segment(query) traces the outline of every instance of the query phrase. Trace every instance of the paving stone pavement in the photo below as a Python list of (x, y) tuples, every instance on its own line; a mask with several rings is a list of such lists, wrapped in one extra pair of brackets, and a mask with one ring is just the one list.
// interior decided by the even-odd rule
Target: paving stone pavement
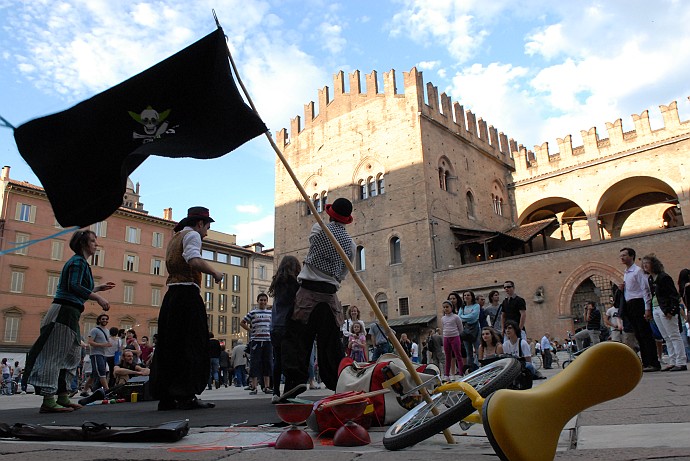
[[(316, 444), (313, 450), (295, 451), (266, 448), (239, 449), (231, 448), (275, 441), (282, 429), (274, 427), (218, 427), (192, 428), (188, 436), (173, 444), (144, 444), (92, 442), (26, 442), (13, 439), (0, 439), (0, 460), (5, 461), (34, 461), (155, 460), (262, 460), (279, 456), (282, 461), (340, 460), (377, 461), (425, 460), (432, 459), (440, 461), (465, 459), (498, 460), (481, 426), (476, 424), (465, 431), (456, 424), (450, 428), (457, 444), (449, 445), (440, 434), (404, 450), (393, 452), (386, 450), (381, 443), (386, 428), (371, 428), (370, 433), (372, 444), (362, 447), (336, 447), (328, 440), (310, 432)], [(646, 373), (637, 387), (624, 397), (587, 409), (568, 423), (561, 434), (555, 460), (561, 461), (582, 460), (690, 460), (690, 372)], [(221, 388), (203, 393), (204, 400), (256, 399), (258, 405), (270, 405), (270, 396), (263, 395), (251, 396), (241, 388)], [(40, 397), (32, 395), (0, 396), (0, 421), (10, 423), (2, 418), (2, 409), (17, 408), (39, 408)], [(325, 397), (331, 393), (326, 390), (310, 390), (304, 395), (309, 398)], [(562, 370), (541, 370), (549, 378)], [(137, 426), (147, 425), (145, 421), (138, 421), (133, 411), (133, 420)], [(531, 424), (544, 424), (539, 420)], [(563, 396), (570, 399), (578, 396)]]

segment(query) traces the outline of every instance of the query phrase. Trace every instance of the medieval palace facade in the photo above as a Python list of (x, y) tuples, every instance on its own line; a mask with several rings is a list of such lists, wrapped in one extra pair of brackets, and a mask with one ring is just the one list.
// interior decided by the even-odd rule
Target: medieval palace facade
[[(379, 91), (377, 72), (366, 75), (363, 89), (358, 71), (350, 74), (347, 87), (344, 73), (335, 74), (333, 92), (326, 86), (318, 93), (318, 114), (313, 101), (304, 106), (304, 117), (293, 118), (290, 129), (277, 132), (277, 143), (318, 210), (341, 196), (352, 200), (354, 221), (348, 228), (357, 245), (356, 269), (397, 332), (418, 333), (422, 327), (435, 326), (440, 304), (451, 291), (468, 289), (484, 294), (501, 287), (504, 280), (513, 280), (528, 304), (527, 333), (540, 336), (547, 331), (560, 339), (579, 325), (585, 300), (595, 300), (605, 310), (612, 285), (622, 279), (622, 267), (618, 259), (619, 248), (633, 247), (639, 256), (654, 251), (674, 278), (690, 261), (687, 249), (690, 233), (682, 212), (690, 209), (690, 178), (685, 168), (690, 150), (690, 122), (680, 120), (675, 102), (661, 108), (665, 126), (652, 131), (647, 111), (632, 116), (635, 130), (623, 132), (621, 119), (607, 125), (607, 138), (600, 138), (595, 128), (582, 132), (583, 146), (572, 146), (571, 135), (558, 140), (558, 152), (551, 152), (547, 143), (529, 150), (423, 81), (421, 71), (403, 72), (402, 94), (397, 92), (395, 71), (383, 74), (383, 91)], [(275, 248), (276, 264), (286, 253), (306, 257), (309, 230), (315, 220), (282, 164), (276, 162), (276, 217)], [(358, 304), (366, 321), (373, 318), (364, 296), (349, 278), (338, 294), (343, 304)]]

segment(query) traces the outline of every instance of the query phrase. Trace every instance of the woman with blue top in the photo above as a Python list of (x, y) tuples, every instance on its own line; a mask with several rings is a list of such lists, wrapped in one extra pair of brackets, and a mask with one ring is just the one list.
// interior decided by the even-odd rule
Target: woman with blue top
[(478, 368), (478, 364), (475, 355), (474, 345), (479, 335), (479, 319), (480, 307), (476, 300), (475, 294), (471, 291), (464, 291), (463, 296), (464, 306), (460, 307), (459, 316), (463, 323), (462, 343), (467, 355), (467, 366), (471, 372)]
[(70, 412), (82, 407), (69, 400), (70, 387), (81, 358), (81, 353), (79, 319), (87, 300), (96, 301), (104, 311), (109, 311), (109, 303), (98, 292), (112, 289), (116, 285), (112, 282), (96, 286), (87, 259), (95, 254), (98, 246), (95, 233), (88, 230), (79, 230), (74, 233), (69, 244), (75, 254), (65, 263), (59, 279), (55, 297), (41, 324), (39, 337), (28, 353), (25, 371), (22, 380), (23, 388), (29, 383), (34, 386), (37, 394), (43, 396), (43, 402), (40, 408), (40, 413), (53, 413)]

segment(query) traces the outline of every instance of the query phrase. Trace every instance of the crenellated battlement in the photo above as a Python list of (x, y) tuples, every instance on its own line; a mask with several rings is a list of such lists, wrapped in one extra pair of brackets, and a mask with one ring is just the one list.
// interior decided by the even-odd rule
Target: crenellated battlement
[(365, 76), (363, 89), (361, 82), (361, 76), (358, 70), (348, 74), (349, 91), (345, 91), (345, 73), (341, 71), (334, 75), (332, 92), (327, 85), (318, 90), (318, 114), (315, 110), (315, 102), (311, 101), (304, 105), (304, 117), (297, 116), (291, 120), (289, 135), (285, 127), (276, 134), (276, 143), (282, 150), (306, 130), (316, 127), (365, 105), (387, 99), (403, 100), (421, 116), (443, 127), (458, 137), (476, 146), (483, 151), (498, 158), (512, 168), (514, 163), (512, 153), (520, 150), (516, 141), (475, 115), (444, 93), (439, 95), (438, 88), (431, 83), (424, 83), (422, 73), (413, 67), (409, 72), (403, 72), (403, 93), (399, 94), (396, 88), (396, 75), (394, 69), (383, 74), (383, 92), (379, 91), (378, 75), (375, 70)]
[(645, 110), (640, 114), (631, 114), (635, 129), (630, 131), (624, 132), (622, 128), (622, 118), (605, 124), (609, 137), (600, 139), (596, 127), (580, 131), (583, 142), (581, 146), (573, 147), (571, 134), (561, 138), (557, 138), (558, 152), (551, 155), (547, 141), (540, 145), (534, 146), (534, 152), (528, 151), (522, 146), (515, 155), (515, 169), (514, 178), (515, 182), (524, 181), (578, 165), (585, 164), (668, 141), (674, 138), (690, 135), (690, 121), (681, 122), (679, 117), (676, 100), (668, 105), (660, 105), (660, 111), (663, 118), (664, 127), (652, 131), (649, 119), (649, 111)]

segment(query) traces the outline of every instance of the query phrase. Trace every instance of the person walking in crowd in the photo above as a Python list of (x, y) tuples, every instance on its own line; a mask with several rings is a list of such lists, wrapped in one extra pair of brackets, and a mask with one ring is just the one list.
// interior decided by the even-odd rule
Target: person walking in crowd
[[(295, 308), (288, 330), (287, 340), (283, 342), (283, 369), (286, 379), (286, 391), (282, 398), (290, 398), (306, 390), (310, 351), (316, 338), (317, 345), (317, 360), (320, 378), (328, 389), (335, 390), (338, 378), (338, 368), (344, 352), (340, 329), (344, 321), (344, 317), (341, 304), (336, 294), (348, 272), (347, 266), (323, 229), (316, 222), (312, 227), (309, 238), (310, 246), (298, 279), (301, 286), (296, 295)], [(352, 203), (344, 198), (338, 198), (331, 204), (326, 205), (326, 212), (331, 219), (326, 225), (349, 260), (354, 261), (356, 245), (344, 227), (353, 221), (352, 212)]]
[(445, 370), (445, 355), (443, 349), (443, 338), (438, 328), (434, 329), (430, 329), (427, 342), (427, 348), (431, 355), (430, 359), (430, 363), (435, 365), (441, 370)]
[(272, 313), (271, 308), (268, 304), (268, 296), (264, 293), (260, 293), (257, 297), (258, 306), (247, 314), (240, 322), (240, 326), (244, 329), (250, 332), (251, 339), (250, 346), (250, 369), (251, 387), (250, 394), (255, 395), (258, 391), (258, 386), (259, 378), (263, 378), (263, 391), (268, 394), (274, 392), (270, 386), (270, 382), (273, 371), (273, 353), (271, 341), (271, 331)]
[(365, 354), (366, 342), (366, 335), (362, 329), (360, 322), (354, 322), (351, 327), (351, 331), (349, 339), (348, 349), (350, 352), (349, 356), (356, 362), (365, 362), (366, 360)]
[(526, 303), (524, 299), (516, 294), (515, 289), (515, 283), (509, 280), (504, 283), (503, 287), (507, 296), (501, 304), (501, 331), (504, 332), (507, 321), (512, 320), (518, 324), (520, 333), (522, 339), (526, 339), (526, 335), (525, 324), (527, 316), (526, 311)]
[(463, 331), (461, 335), (462, 344), (466, 352), (468, 370), (473, 371), (479, 367), (475, 357), (475, 345), (480, 333), (479, 317), (480, 313), (480, 307), (476, 300), (474, 292), (466, 290), (463, 294), (463, 304), (460, 308), (460, 312), (459, 316), (463, 323)]
[(268, 293), (273, 299), (273, 308), (270, 334), (273, 352), (273, 392), (272, 403), (278, 403), (281, 395), (280, 388), (282, 374), (282, 344), (286, 335), (288, 320), (293, 315), (295, 298), (299, 287), (297, 277), (301, 270), (301, 264), (296, 257), (288, 255), (283, 257), (273, 277)]
[(20, 365), (19, 361), (15, 361), (13, 370), (12, 375), (12, 379), (16, 384), (18, 394), (21, 387), (21, 394), (26, 394), (26, 388), (21, 386), (21, 377), (23, 373), (23, 369)]
[(28, 353), (22, 385), (33, 384), (37, 394), (43, 396), (43, 402), (39, 411), (43, 413), (69, 412), (82, 407), (69, 401), (70, 387), (81, 359), (79, 318), (84, 309), (85, 300), (95, 300), (104, 311), (108, 311), (110, 307), (109, 302), (98, 293), (112, 289), (115, 285), (112, 281), (95, 287), (91, 269), (87, 260), (95, 254), (98, 246), (95, 233), (88, 230), (78, 230), (71, 237), (69, 245), (75, 254), (64, 265), (59, 278), (55, 297), (48, 311), (41, 322), (39, 337)]
[(115, 366), (120, 360), (122, 348), (122, 342), (118, 336), (119, 330), (117, 327), (110, 327), (108, 331), (109, 334), (108, 341), (110, 345), (105, 351), (106, 362), (110, 371), (108, 381), (108, 388), (115, 386), (115, 377), (113, 371)]
[(220, 386), (220, 356), (222, 351), (220, 341), (214, 337), (213, 333), (209, 331), (208, 333), (209, 339), (209, 361), (210, 371), (209, 373), (207, 389), (211, 390), (214, 383), (217, 390)]
[(343, 337), (343, 345), (346, 350), (348, 347), (352, 324), (359, 321), (363, 332), (366, 332), (366, 326), (364, 322), (360, 319), (360, 312), (357, 306), (353, 305), (348, 308), (345, 320), (342, 325), (341, 330)]
[(247, 387), (247, 376), (246, 365), (247, 363), (245, 350), (247, 346), (240, 339), (232, 350), (231, 359), (231, 366), (233, 367), (235, 380), (235, 387)]
[(625, 265), (624, 281), (619, 287), (623, 292), (625, 300), (624, 317), (628, 319), (633, 330), (639, 346), (644, 372), (658, 372), (661, 368), (656, 352), (656, 348), (649, 321), (653, 318), (651, 294), (648, 279), (641, 268), (635, 264), (635, 251), (631, 248), (622, 248), (619, 253), (621, 263)]
[(545, 369), (552, 369), (552, 352), (551, 337), (549, 333), (545, 333), (540, 342), (540, 349), (542, 357), (542, 362)]
[(2, 373), (2, 377), (4, 386), (2, 393), (4, 395), (12, 395), (12, 388), (11, 384), (12, 376), (12, 371), (7, 358), (3, 358), (0, 364), (0, 366)]
[(406, 333), (402, 333), (400, 337), (399, 341), (404, 351), (408, 357), (411, 357), (411, 346), (412, 342), (408, 339), (408, 337)]
[[(386, 353), (392, 352), (392, 347), (384, 330), (377, 322), (372, 322), (369, 327), (369, 334), (373, 346), (373, 350), (371, 360), (372, 362), (376, 362), (380, 356)], [(395, 332), (390, 328), (391, 334), (395, 335)]]
[(412, 362), (415, 363), (419, 363), (419, 346), (417, 342), (413, 339), (411, 340), (410, 353), (410, 357)]
[(480, 362), (485, 359), (491, 358), (503, 353), (503, 347), (498, 332), (493, 328), (488, 326), (481, 329), (480, 342), (478, 353), (478, 358)]
[(109, 321), (109, 316), (105, 314), (100, 314), (97, 319), (95, 327), (90, 330), (87, 342), (90, 348), (90, 355), (92, 370), (91, 374), (84, 386), (81, 396), (86, 397), (90, 395), (91, 386), (97, 378), (101, 386), (106, 392), (109, 388), (108, 383), (106, 353), (110, 347), (109, 334), (105, 329)]
[(688, 308), (690, 300), (690, 269), (682, 269), (679, 274), (678, 281), (678, 290), (681, 297), (681, 303), (679, 313), (681, 317), (682, 329), (682, 338), (685, 345), (686, 357), (690, 358), (690, 334), (689, 313)]
[(648, 254), (641, 259), (644, 271), (650, 274), (648, 278), (652, 300), (653, 317), (657, 327), (666, 343), (670, 363), (661, 371), (687, 371), (687, 358), (682, 340), (680, 336), (679, 323), (680, 297), (673, 280), (668, 274), (664, 272), (664, 267), (660, 260), (653, 254)]
[(604, 318), (604, 322), (605, 326), (609, 328), (610, 340), (617, 342), (622, 342), (623, 325), (619, 315), (619, 310), (614, 301), (612, 305), (606, 310)]
[(443, 347), (446, 359), (445, 363), (443, 379), (447, 381), (451, 379), (450, 373), (451, 367), (451, 358), (454, 355), (456, 362), (456, 370), (460, 373), (463, 368), (463, 361), (461, 351), (462, 346), (460, 336), (463, 330), (463, 325), (459, 316), (452, 312), (453, 306), (450, 301), (444, 301), (442, 305), (443, 313), (442, 322), (443, 330)]
[[(188, 209), (187, 217), (181, 220), (174, 228), (175, 233), (168, 245), (166, 253), (166, 268), (169, 275), (166, 282), (168, 288), (163, 300), (158, 317), (158, 337), (151, 365), (151, 374), (150, 385), (153, 397), (159, 399), (158, 410), (163, 411), (179, 408), (185, 410), (213, 408), (213, 403), (200, 401), (196, 396), (205, 390), (209, 375), (209, 352), (208, 329), (205, 304), (200, 292), (202, 273), (211, 275), (217, 284), (222, 281), (223, 274), (215, 269), (201, 257), (201, 241), (207, 234), (213, 220), (210, 216), (208, 209), (203, 207), (193, 207)], [(184, 372), (179, 371), (184, 366)]]
[(502, 305), (500, 301), (500, 293), (496, 290), (491, 290), (488, 295), (488, 300), (489, 304), (485, 308), (484, 310), (487, 315), (487, 324), (493, 327), (500, 336), (502, 336), (502, 323), (501, 325), (502, 317)]
[(585, 328), (574, 335), (578, 350), (582, 350), (584, 347), (584, 340), (587, 339), (590, 341), (590, 345), (594, 345), (600, 343), (601, 323), (601, 314), (599, 310), (596, 306), (596, 303), (592, 301), (587, 301), (585, 304), (584, 314)]
[(219, 361), (219, 371), (221, 384), (227, 389), (230, 379), (229, 375), (231, 367), (230, 364), (231, 362), (230, 355), (227, 350), (225, 342), (221, 346), (221, 351)]

